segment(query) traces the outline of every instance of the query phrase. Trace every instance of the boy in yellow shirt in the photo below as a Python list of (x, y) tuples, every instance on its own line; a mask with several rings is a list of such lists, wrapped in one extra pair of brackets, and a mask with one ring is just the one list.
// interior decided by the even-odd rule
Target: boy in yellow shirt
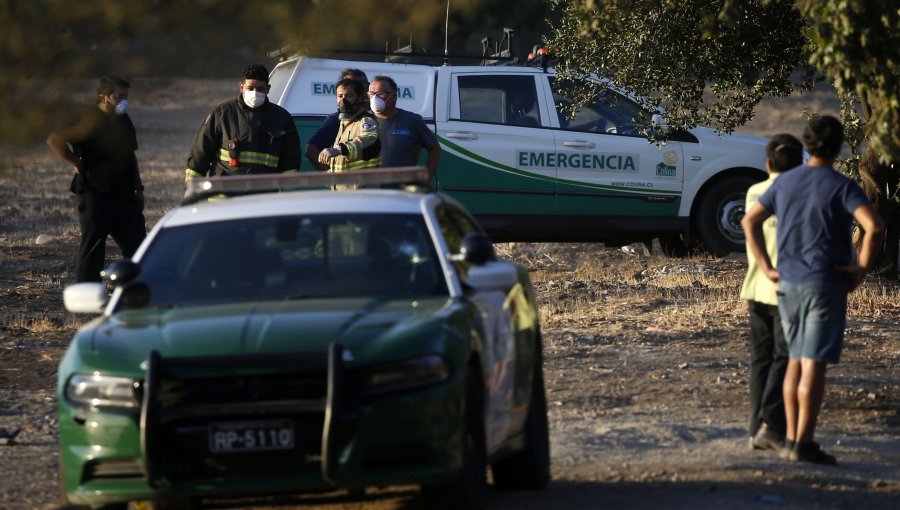
[[(782, 446), (786, 429), (782, 385), (788, 358), (788, 350), (779, 314), (776, 294), (777, 286), (762, 273), (748, 247), (748, 269), (741, 291), (740, 297), (747, 300), (750, 320), (750, 414), (749, 419), (750, 449), (778, 449)], [(803, 163), (803, 146), (797, 138), (788, 134), (779, 134), (774, 136), (766, 146), (766, 165), (770, 178), (751, 187), (747, 190), (745, 211), (749, 211), (780, 173), (787, 171)], [(774, 266), (777, 260), (776, 219), (773, 215), (764, 222), (763, 229), (766, 250)]]

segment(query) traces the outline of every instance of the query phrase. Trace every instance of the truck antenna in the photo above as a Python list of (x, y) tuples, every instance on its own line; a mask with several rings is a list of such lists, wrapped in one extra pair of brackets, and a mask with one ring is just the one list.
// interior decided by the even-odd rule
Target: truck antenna
[(451, 0), (447, 0), (447, 6), (445, 20), (445, 38), (444, 61), (445, 66), (449, 64), (448, 39), (449, 23), (450, 1)]

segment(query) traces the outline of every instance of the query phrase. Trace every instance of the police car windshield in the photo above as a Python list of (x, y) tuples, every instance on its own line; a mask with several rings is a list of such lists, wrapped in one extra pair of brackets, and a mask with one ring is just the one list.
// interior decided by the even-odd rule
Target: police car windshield
[(141, 269), (139, 280), (149, 286), (150, 296), (147, 307), (163, 305), (184, 306), (303, 298), (348, 297), (374, 297), (393, 298), (438, 295), (447, 295), (448, 291), (436, 253), (422, 218), (414, 215), (368, 214), (324, 214), (254, 218), (199, 224), (162, 229), (140, 261)]

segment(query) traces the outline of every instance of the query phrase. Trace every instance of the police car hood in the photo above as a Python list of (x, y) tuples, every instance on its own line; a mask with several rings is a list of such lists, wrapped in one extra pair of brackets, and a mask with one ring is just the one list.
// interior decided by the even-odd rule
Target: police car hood
[(306, 300), (131, 311), (114, 314), (96, 326), (91, 334), (82, 336), (81, 349), (83, 355), (90, 355), (96, 359), (108, 357), (117, 366), (129, 358), (135, 367), (146, 358), (148, 351), (158, 351), (162, 357), (191, 357), (320, 352), (326, 351), (330, 343), (337, 342), (347, 348), (380, 350), (384, 345), (415, 336), (420, 337), (425, 330), (431, 334), (440, 329), (452, 301), (448, 296), (416, 300), (390, 300), (363, 298)]

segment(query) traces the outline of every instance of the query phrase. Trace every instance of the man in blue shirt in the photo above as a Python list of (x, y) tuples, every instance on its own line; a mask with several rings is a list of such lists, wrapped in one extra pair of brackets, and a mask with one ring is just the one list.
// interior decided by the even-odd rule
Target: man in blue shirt
[(397, 108), (397, 96), (398, 88), (396, 82), (388, 76), (376, 76), (369, 86), (368, 93), (370, 100), (370, 108), (378, 119), (382, 166), (391, 167), (413, 166), (418, 164), (420, 152), (423, 147), (429, 153), (426, 165), (432, 176), (436, 173), (441, 155), (441, 148), (433, 132), (418, 114)]
[[(742, 222), (749, 248), (766, 278), (779, 284), (778, 306), (789, 350), (789, 359), (783, 387), (786, 422), (785, 446), (779, 454), (788, 460), (835, 464), (835, 457), (824, 452), (813, 439), (815, 427), (824, 396), (826, 364), (838, 364), (842, 347), (848, 294), (862, 282), (875, 256), (883, 234), (883, 223), (858, 185), (832, 168), (843, 142), (843, 131), (839, 120), (829, 115), (812, 118), (805, 130), (803, 139), (810, 156), (808, 163), (779, 177), (745, 216)], [(773, 214), (778, 218), (777, 244), (778, 270), (774, 268), (766, 251), (762, 227), (764, 221)], [(850, 227), (854, 219), (864, 231), (860, 250), (855, 260)]]

